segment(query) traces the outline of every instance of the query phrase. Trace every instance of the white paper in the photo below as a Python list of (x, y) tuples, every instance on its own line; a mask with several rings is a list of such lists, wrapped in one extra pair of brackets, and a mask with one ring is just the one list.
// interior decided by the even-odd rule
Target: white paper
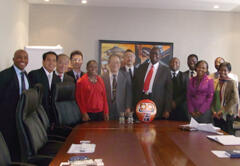
[(219, 128), (214, 126), (210, 123), (199, 123), (193, 118), (191, 118), (190, 122), (191, 123), (187, 125), (183, 125), (181, 126), (186, 126), (186, 127), (188, 126), (194, 130), (204, 131), (218, 134), (222, 134), (221, 132), (217, 132), (221, 129)]
[(83, 143), (85, 144), (72, 144), (67, 153), (94, 153), (95, 151), (96, 144), (87, 144)]
[(229, 158), (229, 157), (226, 153), (226, 151), (214, 150), (210, 151), (217, 156), (219, 158)]
[(211, 139), (220, 143), (223, 145), (240, 145), (240, 138), (233, 135), (220, 135), (222, 136), (216, 135), (210, 135), (206, 137), (210, 139)]

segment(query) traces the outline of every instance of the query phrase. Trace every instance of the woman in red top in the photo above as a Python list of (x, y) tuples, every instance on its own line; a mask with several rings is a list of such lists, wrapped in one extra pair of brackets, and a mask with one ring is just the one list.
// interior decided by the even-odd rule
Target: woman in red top
[(94, 60), (90, 60), (87, 64), (87, 73), (80, 78), (77, 82), (76, 87), (76, 97), (77, 103), (82, 113), (83, 117), (83, 121), (95, 120), (96, 121), (105, 120), (109, 120), (108, 111), (109, 113), (105, 87), (103, 80), (97, 73), (98, 71), (98, 66), (96, 61)]

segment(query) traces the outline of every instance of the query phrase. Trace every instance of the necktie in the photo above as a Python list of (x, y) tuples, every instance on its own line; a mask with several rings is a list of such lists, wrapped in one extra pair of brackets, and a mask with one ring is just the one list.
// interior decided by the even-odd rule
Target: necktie
[(112, 101), (114, 102), (116, 99), (116, 88), (117, 86), (116, 75), (113, 75), (112, 89)]
[(80, 73), (77, 73), (76, 75), (76, 79), (77, 81), (80, 77)]
[(129, 68), (130, 79), (131, 78), (132, 80), (133, 77), (131, 68)]
[(59, 76), (61, 83), (62, 81), (62, 74), (57, 75)]
[(49, 89), (51, 89), (51, 74), (48, 74), (47, 78), (48, 76)]
[(24, 76), (24, 72), (21, 72), (21, 86), (22, 84), (21, 89), (21, 94), (25, 89), (26, 91), (25, 81)]
[(193, 77), (194, 73), (194, 71), (191, 71), (191, 77)]
[(173, 72), (173, 78), (177, 77), (176, 76), (176, 72)]
[(154, 69), (154, 67), (152, 66), (147, 75), (144, 83), (144, 87), (143, 91), (146, 93), (149, 89), (149, 87), (152, 76)]

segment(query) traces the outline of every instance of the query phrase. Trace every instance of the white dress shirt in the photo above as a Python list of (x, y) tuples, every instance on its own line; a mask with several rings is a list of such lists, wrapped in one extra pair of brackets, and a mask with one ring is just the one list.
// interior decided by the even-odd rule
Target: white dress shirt
[(131, 67), (125, 66), (126, 71), (129, 73), (129, 69), (131, 69), (132, 75), (133, 78), (134, 74), (134, 66)]
[(60, 80), (61, 78), (61, 82), (63, 82), (64, 74), (65, 73), (59, 74), (56, 70), (55, 72), (57, 76), (60, 76), (61, 74)]
[(189, 78), (191, 78), (191, 74), (193, 71), (193, 77), (197, 76), (197, 74), (195, 70), (189, 70)]
[(152, 93), (152, 89), (156, 74), (159, 66), (159, 62), (158, 62), (153, 65), (151, 64), (153, 63), (149, 63), (147, 71), (144, 79), (144, 84), (145, 82), (145, 80), (148, 74), (148, 73), (150, 70), (152, 66), (154, 67), (152, 76), (150, 82), (148, 91), (145, 93), (148, 94)]
[(179, 70), (175, 71), (172, 71), (171, 69), (171, 73), (172, 79), (174, 76), (174, 72), (175, 74), (175, 76), (176, 78), (179, 72)]

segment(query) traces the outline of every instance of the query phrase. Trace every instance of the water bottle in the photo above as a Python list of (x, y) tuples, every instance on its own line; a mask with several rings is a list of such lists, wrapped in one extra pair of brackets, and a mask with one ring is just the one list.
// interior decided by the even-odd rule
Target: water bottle
[(120, 124), (124, 124), (125, 122), (125, 117), (124, 112), (120, 112), (119, 123)]
[(128, 115), (128, 124), (133, 124), (133, 113), (131, 111)]

